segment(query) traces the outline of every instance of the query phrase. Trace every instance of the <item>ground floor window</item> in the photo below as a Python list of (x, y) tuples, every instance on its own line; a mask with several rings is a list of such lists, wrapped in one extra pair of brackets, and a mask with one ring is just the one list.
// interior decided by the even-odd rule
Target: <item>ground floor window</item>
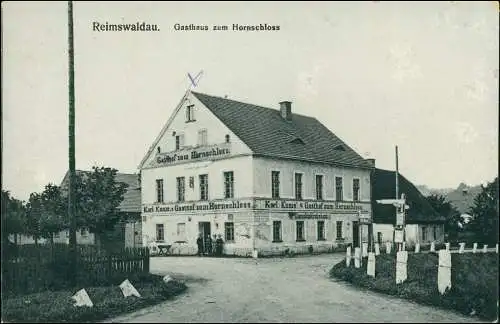
[(421, 229), (422, 231), (422, 240), (423, 242), (427, 241), (427, 229), (424, 225)]
[(156, 224), (156, 241), (164, 241), (165, 237), (164, 236), (164, 224)]
[(234, 223), (232, 222), (225, 222), (225, 241), (234, 241)]
[(273, 242), (280, 242), (282, 241), (281, 236), (281, 221), (273, 221)]
[(343, 222), (341, 221), (337, 221), (336, 224), (336, 239), (342, 239), (343, 236), (342, 229)]
[(317, 239), (320, 240), (325, 240), (325, 221), (318, 221), (317, 226)]
[(304, 232), (304, 221), (296, 221), (296, 240), (299, 241), (305, 241)]
[(179, 241), (186, 241), (186, 232), (185, 223), (178, 223), (177, 226), (177, 237)]
[(382, 232), (377, 232), (377, 241), (380, 245), (381, 244), (383, 240), (383, 236)]

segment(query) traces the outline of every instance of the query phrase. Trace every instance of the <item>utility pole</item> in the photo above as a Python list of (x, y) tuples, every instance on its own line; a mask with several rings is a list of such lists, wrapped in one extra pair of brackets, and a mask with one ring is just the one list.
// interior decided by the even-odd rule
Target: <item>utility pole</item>
[(69, 158), (69, 183), (68, 206), (68, 211), (70, 222), (70, 235), (69, 239), (70, 255), (70, 266), (69, 273), (73, 286), (76, 286), (77, 257), (76, 236), (75, 194), (75, 141), (75, 98), (74, 75), (74, 50), (73, 27), (73, 5), (72, 1), (68, 1), (68, 43), (69, 75), (69, 79), (68, 83), (69, 87)]

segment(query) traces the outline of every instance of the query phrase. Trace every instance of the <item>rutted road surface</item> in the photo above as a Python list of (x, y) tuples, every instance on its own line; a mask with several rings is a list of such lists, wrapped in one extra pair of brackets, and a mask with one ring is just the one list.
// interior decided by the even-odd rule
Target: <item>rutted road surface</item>
[(421, 305), (404, 300), (356, 288), (342, 282), (331, 281), (328, 277), (328, 271), (336, 263), (343, 259), (343, 254), (326, 255), (289, 258), (259, 259), (258, 263), (250, 259), (194, 257), (163, 257), (151, 258), (151, 272), (164, 275), (169, 274), (174, 278), (185, 281), (188, 286), (187, 292), (170, 301), (107, 321), (116, 323), (155, 322), (334, 322), (480, 322), (476, 319), (460, 315), (454, 312)]

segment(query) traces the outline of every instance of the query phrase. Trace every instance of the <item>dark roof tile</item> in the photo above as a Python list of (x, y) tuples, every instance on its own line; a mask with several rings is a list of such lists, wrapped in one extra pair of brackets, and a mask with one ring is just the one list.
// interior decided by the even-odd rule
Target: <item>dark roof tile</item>
[[(371, 168), (370, 164), (316, 119), (293, 113), (290, 121), (283, 119), (279, 110), (264, 107), (200, 93), (191, 92), (198, 99), (257, 155), (268, 156), (278, 158), (286, 158), (356, 167)], [(337, 145), (342, 145), (345, 150), (334, 150)], [(297, 138), (301, 139), (304, 144), (298, 143)]]

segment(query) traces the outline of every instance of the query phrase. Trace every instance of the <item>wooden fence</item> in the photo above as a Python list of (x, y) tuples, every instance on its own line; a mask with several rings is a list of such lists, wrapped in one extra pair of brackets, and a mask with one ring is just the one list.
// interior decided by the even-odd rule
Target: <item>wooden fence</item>
[[(64, 244), (57, 244), (44, 246), (26, 245), (13, 247), (11, 251), (2, 255), (2, 292), (17, 293), (28, 293), (46, 290), (57, 290), (70, 286), (72, 275), (69, 261), (70, 251), (69, 246)], [(91, 286), (96, 285), (104, 285), (125, 279), (125, 277), (149, 272), (149, 251), (145, 248), (127, 248), (108, 250), (102, 250), (94, 246), (78, 246), (76, 279), (79, 285)]]

